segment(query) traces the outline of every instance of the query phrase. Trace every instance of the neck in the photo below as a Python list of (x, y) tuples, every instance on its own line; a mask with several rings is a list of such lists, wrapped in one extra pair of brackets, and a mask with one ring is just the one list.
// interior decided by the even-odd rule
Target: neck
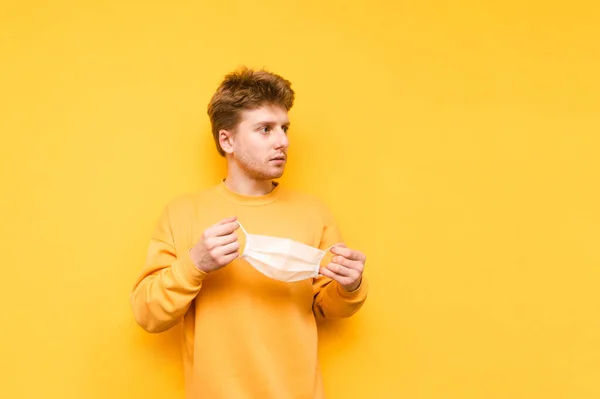
[(265, 180), (259, 180), (250, 178), (247, 176), (229, 171), (224, 183), (232, 191), (242, 195), (255, 196), (265, 195), (271, 192), (274, 187), (274, 183), (271, 179)]

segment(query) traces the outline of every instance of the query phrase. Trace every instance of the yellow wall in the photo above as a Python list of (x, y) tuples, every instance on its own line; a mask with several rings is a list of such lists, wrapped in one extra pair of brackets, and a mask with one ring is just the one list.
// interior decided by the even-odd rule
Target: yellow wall
[(349, 244), (367, 252), (372, 289), (368, 304), (355, 319), (323, 329), (321, 353), (329, 398), (489, 399), (494, 398), (600, 398), (600, 67), (598, 6), (593, 2), (364, 1), (219, 1), (207, 2), (163, 1), (5, 2), (0, 11), (1, 207), (0, 398), (182, 398), (182, 377), (175, 331), (155, 336), (144, 333), (133, 322), (128, 301), (129, 290), (143, 263), (149, 235), (163, 205), (177, 194), (215, 183), (225, 169), (214, 149), (205, 112), (207, 101), (224, 73), (242, 64), (269, 68), (293, 80), (298, 102), (293, 112), (291, 161), (285, 183), (321, 195), (333, 208)]

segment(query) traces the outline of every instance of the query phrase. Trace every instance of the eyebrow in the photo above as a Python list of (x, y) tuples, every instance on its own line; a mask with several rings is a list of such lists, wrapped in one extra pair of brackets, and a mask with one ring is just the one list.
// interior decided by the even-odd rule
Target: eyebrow
[[(276, 125), (278, 124), (274, 121), (266, 120), (265, 121), (261, 121), (254, 124), (253, 125), (253, 126), (270, 125)], [(285, 122), (287, 123), (281, 124), (284, 126), (288, 126), (290, 125), (290, 121)]]

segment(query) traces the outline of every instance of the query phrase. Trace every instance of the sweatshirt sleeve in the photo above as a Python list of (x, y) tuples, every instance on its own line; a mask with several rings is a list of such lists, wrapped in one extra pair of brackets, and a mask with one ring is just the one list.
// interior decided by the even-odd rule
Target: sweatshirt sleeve
[(195, 267), (187, 251), (178, 257), (175, 245), (169, 211), (169, 207), (166, 206), (151, 237), (144, 267), (138, 277), (131, 292), (130, 299), (136, 322), (145, 330), (152, 333), (162, 332), (176, 325), (188, 309), (201, 288), (203, 280), (206, 274)]
[[(368, 282), (364, 272), (361, 283), (357, 289), (351, 292), (346, 291), (335, 281), (325, 276), (320, 275), (313, 279), (313, 290), (314, 296), (313, 307), (313, 311), (318, 319), (322, 319), (345, 318), (353, 315), (360, 310), (367, 298), (368, 286)], [(323, 222), (323, 228), (321, 240), (319, 248), (325, 250), (337, 243), (344, 242), (343, 238), (331, 213), (327, 207), (322, 206)], [(331, 258), (331, 256), (326, 256), (325, 261)]]

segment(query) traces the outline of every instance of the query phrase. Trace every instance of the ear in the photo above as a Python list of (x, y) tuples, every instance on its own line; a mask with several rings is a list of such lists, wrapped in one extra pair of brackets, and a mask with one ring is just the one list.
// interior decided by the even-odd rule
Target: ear
[(230, 131), (225, 129), (221, 129), (219, 132), (219, 143), (221, 147), (226, 154), (230, 154), (233, 153), (233, 140), (234, 142), (233, 132)]

